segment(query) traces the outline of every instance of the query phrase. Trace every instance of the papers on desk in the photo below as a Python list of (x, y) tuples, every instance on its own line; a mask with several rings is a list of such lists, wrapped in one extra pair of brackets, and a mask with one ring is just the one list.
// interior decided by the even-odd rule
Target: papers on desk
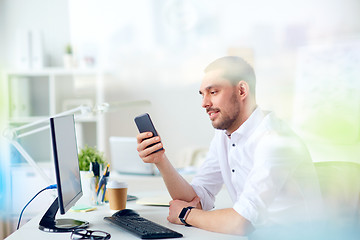
[(161, 196), (147, 197), (141, 198), (136, 201), (137, 204), (151, 206), (163, 206), (167, 207), (169, 206), (169, 202), (172, 200), (170, 196), (168, 195), (163, 195)]
[(73, 206), (70, 210), (70, 211), (75, 212), (87, 212), (92, 211), (97, 209), (96, 207), (87, 205), (77, 205)]

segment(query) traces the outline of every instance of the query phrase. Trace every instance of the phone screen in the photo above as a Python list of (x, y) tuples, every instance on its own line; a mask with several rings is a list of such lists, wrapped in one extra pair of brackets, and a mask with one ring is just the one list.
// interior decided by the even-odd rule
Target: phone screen
[[(152, 132), (153, 134), (153, 136), (158, 136), (157, 132), (148, 113), (146, 113), (136, 117), (135, 118), (134, 120), (140, 133), (147, 132)], [(157, 152), (161, 150), (163, 150), (163, 148), (160, 149), (154, 152)], [(152, 144), (147, 147), (150, 147), (156, 144)]]

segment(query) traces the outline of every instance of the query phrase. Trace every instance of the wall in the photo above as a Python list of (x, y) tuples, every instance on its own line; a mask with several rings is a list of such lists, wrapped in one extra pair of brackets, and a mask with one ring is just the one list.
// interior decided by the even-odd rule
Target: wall
[[(5, 37), (4, 39), (5, 33), (5, 14), (4, 1), (2, 0), (0, 2), (0, 52), (3, 53), (5, 48), (5, 41), (4, 43)], [(0, 71), (3, 70), (4, 67), (5, 57), (2, 53), (0, 56)]]
[[(114, 103), (123, 101), (147, 99), (151, 102), (151, 106), (122, 107), (116, 111), (107, 113), (107, 136), (125, 136), (134, 137), (139, 133), (134, 122), (134, 117), (147, 111), (151, 116), (154, 124), (163, 141), (166, 152), (171, 161), (177, 166), (181, 166), (193, 149), (208, 147), (214, 132), (207, 115), (201, 107), (201, 98), (198, 92), (199, 88), (199, 83), (183, 83), (179, 81), (170, 85), (167, 85), (155, 80), (153, 76), (147, 75), (149, 81), (140, 83), (135, 80), (131, 82), (121, 82), (121, 76), (117, 81), (107, 84), (108, 88), (106, 99), (109, 103)], [(172, 80), (182, 77), (173, 75)]]
[(44, 34), (44, 47), (49, 59), (48, 66), (62, 66), (62, 55), (64, 45), (69, 42), (73, 43), (80, 62), (89, 57), (94, 58), (96, 66), (108, 68), (114, 73), (113, 78), (107, 79), (105, 99), (114, 102), (131, 99), (147, 99), (152, 101), (151, 107), (138, 107), (130, 109), (121, 109), (116, 113), (109, 113), (107, 117), (107, 136), (114, 135), (134, 136), (137, 132), (132, 119), (138, 112), (149, 111), (166, 142), (168, 154), (179, 160), (188, 147), (207, 146), (213, 133), (210, 123), (200, 106), (200, 99), (196, 96), (203, 69), (207, 64), (216, 58), (230, 53), (245, 56), (254, 65), (257, 76), (257, 101), (263, 108), (273, 110), (281, 117), (290, 122), (292, 118), (295, 81), (298, 69), (297, 57), (300, 47), (316, 44), (327, 44), (358, 36), (360, 32), (360, 23), (359, 19), (360, 3), (355, 0), (345, 0), (294, 1), (276, 0), (271, 2), (258, 0), (254, 1), (188, 1), (140, 0), (128, 2), (109, 0), (100, 1), (96, 0), (49, 1), (43, 0), (2, 0), (3, 19), (5, 24), (3, 46), (6, 58), (4, 62), (8, 68), (14, 64), (14, 37), (17, 29), (41, 29)]
[(16, 36), (18, 31), (26, 30), (37, 31), (41, 33), (43, 41), (43, 45), (45, 56), (45, 66), (63, 66), (63, 62), (62, 58), (64, 50), (66, 44), (70, 42), (69, 20), (68, 13), (68, 2), (61, 0), (54, 0), (50, 1), (42, 0), (34, 0), (30, 1), (24, 0), (1, 0), (2, 5), (4, 30), (3, 40), (5, 64), (6, 69), (14, 68), (16, 63), (16, 56), (15, 54), (17, 49), (16, 42)]
[[(99, 66), (110, 68), (114, 73), (113, 78), (107, 80), (106, 100), (110, 102), (123, 101), (129, 99), (147, 99), (152, 101), (151, 107), (137, 107), (107, 114), (107, 136), (115, 135), (134, 136), (138, 133), (132, 120), (136, 114), (149, 111), (164, 141), (168, 153), (176, 163), (186, 155), (186, 149), (193, 147), (207, 146), (213, 133), (210, 123), (200, 106), (200, 99), (196, 96), (204, 67), (214, 59), (227, 54), (237, 54), (243, 56), (254, 65), (257, 77), (257, 103), (265, 109), (276, 111), (277, 115), (289, 122), (293, 121), (295, 87), (295, 82), (300, 73), (298, 58), (300, 51), (308, 46), (346, 41), (353, 38), (359, 39), (360, 23), (359, 18), (360, 2), (353, 0), (290, 1), (280, 0), (270, 1), (237, 1), (233, 0), (221, 1), (155, 1), (137, 0), (127, 4), (113, 0), (100, 1), (94, 0), (90, 1), (78, 0), (70, 3), (70, 20), (72, 42), (79, 47), (80, 56), (92, 55)], [(83, 9), (83, 3), (87, 2), (87, 9)]]

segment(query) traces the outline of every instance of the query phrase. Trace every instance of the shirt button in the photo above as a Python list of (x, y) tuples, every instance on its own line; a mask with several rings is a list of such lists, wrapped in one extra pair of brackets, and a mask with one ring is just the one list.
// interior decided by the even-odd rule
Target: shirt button
[(235, 171), (235, 169), (232, 169), (233, 174)]
[(233, 147), (235, 147), (235, 144), (232, 144)]

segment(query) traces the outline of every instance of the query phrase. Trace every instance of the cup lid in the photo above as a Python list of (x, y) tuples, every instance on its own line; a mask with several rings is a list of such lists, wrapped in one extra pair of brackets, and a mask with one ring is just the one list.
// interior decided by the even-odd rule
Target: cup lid
[(125, 182), (120, 182), (115, 180), (111, 180), (107, 183), (106, 188), (127, 188), (128, 186), (129, 185)]

